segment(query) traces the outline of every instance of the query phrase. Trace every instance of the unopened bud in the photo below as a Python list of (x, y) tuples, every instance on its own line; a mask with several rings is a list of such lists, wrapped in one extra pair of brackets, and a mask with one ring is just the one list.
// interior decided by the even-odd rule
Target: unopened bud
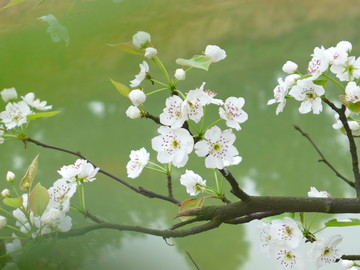
[(6, 176), (6, 180), (9, 182), (14, 182), (15, 178), (15, 174), (13, 172), (9, 171), (8, 171)]
[(5, 198), (7, 197), (10, 197), (10, 190), (8, 189), (4, 189), (3, 191), (2, 189), (1, 196)]
[(7, 220), (4, 216), (0, 216), (0, 229), (1, 229), (5, 228), (7, 224)]

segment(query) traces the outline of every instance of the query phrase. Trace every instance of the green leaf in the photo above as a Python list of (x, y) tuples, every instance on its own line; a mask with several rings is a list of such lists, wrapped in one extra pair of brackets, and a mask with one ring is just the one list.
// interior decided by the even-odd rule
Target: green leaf
[(195, 56), (190, 59), (177, 58), (176, 62), (179, 66), (180, 65), (188, 66), (201, 69), (208, 71), (209, 67), (212, 62), (210, 57), (203, 55), (199, 55)]
[(191, 198), (193, 199), (189, 199), (182, 202), (177, 216), (179, 217), (181, 221), (185, 221), (195, 217), (192, 216), (186, 216), (182, 214), (185, 213), (191, 210), (201, 209), (205, 200), (205, 198)]
[(8, 206), (16, 208), (18, 208), (22, 207), (23, 203), (23, 199), (22, 197), (14, 198), (7, 197), (3, 199), (3, 203)]
[(26, 191), (30, 189), (33, 181), (36, 175), (37, 170), (38, 166), (38, 161), (39, 153), (34, 159), (28, 168), (24, 176), (20, 182), (19, 186), (22, 191)]
[(46, 209), (50, 199), (50, 196), (46, 188), (45, 188), (39, 183), (37, 183), (33, 190), (30, 192), (28, 205), (30, 210), (37, 216), (41, 216)]
[(351, 218), (348, 220), (340, 221), (336, 219), (332, 219), (325, 223), (325, 226), (328, 227), (337, 227), (354, 226), (359, 226), (360, 224), (360, 219)]
[(109, 78), (111, 82), (115, 87), (118, 91), (119, 93), (126, 97), (128, 97), (128, 95), (130, 91), (129, 87), (127, 87), (127, 86), (123, 84), (113, 80), (110, 78)]
[(35, 120), (40, 118), (44, 118), (51, 117), (56, 115), (61, 111), (50, 111), (48, 112), (42, 112), (29, 115), (27, 117), (28, 120)]
[(25, 0), (11, 0), (8, 4), (1, 9), (1, 10), (9, 7), (14, 6), (21, 3), (27, 1)]
[(131, 43), (129, 42), (125, 42), (127, 43), (110, 44), (106, 44), (109, 46), (114, 47), (124, 52), (132, 54), (141, 55), (143, 56), (144, 55), (144, 51), (137, 48)]

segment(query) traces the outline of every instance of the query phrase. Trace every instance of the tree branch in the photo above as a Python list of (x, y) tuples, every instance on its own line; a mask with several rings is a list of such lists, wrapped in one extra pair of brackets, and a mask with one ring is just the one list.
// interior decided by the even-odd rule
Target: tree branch
[(325, 157), (317, 146), (313, 141), (309, 135), (303, 131), (302, 130), (300, 127), (295, 125), (295, 129), (298, 131), (307, 139), (317, 152), (320, 156), (322, 158), (317, 161), (322, 162), (324, 162), (336, 175), (337, 176), (344, 181), (349, 185), (352, 187), (356, 187), (355, 186), (354, 182), (351, 181), (346, 178), (337, 171)]
[(347, 118), (345, 114), (346, 107), (343, 104), (341, 108), (336, 107), (334, 103), (323, 97), (323, 101), (328, 105), (336, 112), (338, 113), (340, 121), (341, 121), (346, 132), (347, 137), (349, 142), (349, 146), (352, 160), (352, 166), (355, 182), (355, 186), (356, 192), (358, 199), (360, 196), (360, 177), (359, 164), (356, 144), (351, 130), (348, 124)]
[(79, 152), (77, 152), (58, 147), (46, 144), (28, 137), (22, 139), (24, 143), (25, 143), (29, 142), (42, 147), (51, 149), (67, 153), (78, 157), (86, 160), (90, 163), (95, 167), (99, 168), (99, 173), (101, 173), (107, 176), (112, 179), (113, 179), (129, 188), (130, 189), (144, 196), (151, 198), (157, 198), (163, 200), (168, 201), (175, 204), (179, 204), (181, 202), (175, 199), (175, 198), (163, 195), (147, 190), (142, 187), (136, 187), (132, 185), (126, 181), (114, 175), (109, 172), (102, 169), (93, 162)]

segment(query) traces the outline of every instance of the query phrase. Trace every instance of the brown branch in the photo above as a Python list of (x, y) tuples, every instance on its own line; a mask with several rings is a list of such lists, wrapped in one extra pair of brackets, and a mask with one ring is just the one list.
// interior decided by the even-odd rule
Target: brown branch
[(168, 197), (172, 198), (174, 197), (173, 195), (172, 182), (172, 178), (170, 174), (168, 174), (167, 177), (167, 183), (168, 193)]
[(153, 120), (154, 122), (161, 125), (161, 123), (159, 117), (154, 116), (147, 112), (145, 112), (142, 117)]
[(355, 260), (359, 261), (360, 259), (360, 255), (342, 255), (341, 258), (343, 260), (348, 260), (357, 261)]
[(236, 180), (233, 176), (228, 170), (227, 168), (224, 168), (218, 171), (222, 172), (221, 173), (230, 184), (232, 188), (231, 193), (232, 193), (237, 197), (243, 201), (246, 201), (251, 199), (251, 196), (249, 195), (240, 188)]
[(337, 176), (344, 181), (349, 185), (352, 187), (356, 187), (355, 186), (354, 182), (351, 181), (346, 178), (338, 172), (326, 158), (308, 134), (303, 131), (302, 130), (300, 127), (295, 125), (294, 128), (298, 131), (307, 139), (317, 152), (320, 156), (322, 158), (317, 161), (322, 162), (324, 162), (336, 175)]
[(163, 195), (147, 190), (142, 187), (136, 187), (132, 185), (126, 181), (114, 175), (109, 172), (102, 169), (93, 162), (79, 152), (77, 152), (58, 147), (46, 144), (28, 137), (22, 139), (24, 143), (25, 143), (29, 142), (42, 147), (59, 151), (67, 153), (78, 157), (86, 160), (90, 163), (95, 167), (99, 168), (99, 173), (101, 173), (118, 182), (124, 185), (135, 192), (150, 198), (157, 198), (163, 200), (168, 201), (175, 204), (179, 204), (181, 202), (175, 199), (175, 198)]
[(345, 114), (346, 107), (343, 104), (341, 108), (336, 107), (334, 103), (325, 98), (322, 100), (336, 112), (338, 113), (340, 121), (341, 121), (346, 132), (347, 137), (349, 142), (349, 146), (351, 155), (352, 163), (352, 168), (354, 176), (356, 193), (358, 198), (360, 197), (360, 174), (358, 157), (356, 144), (351, 130), (348, 124), (347, 118)]
[[(194, 227), (182, 230), (174, 230), (166, 229), (162, 230), (149, 228), (138, 226), (125, 225), (110, 223), (104, 222), (106, 223), (101, 223), (92, 225), (77, 229), (74, 229), (67, 232), (57, 232), (56, 236), (62, 238), (67, 238), (71, 237), (80, 236), (95, 230), (104, 229), (112, 229), (120, 231), (129, 231), (142, 233), (151, 235), (158, 236), (165, 238), (174, 238), (183, 237), (200, 233), (210, 230), (214, 229), (220, 226), (223, 221), (216, 219), (208, 222), (204, 224)], [(45, 235), (42, 237), (54, 237), (55, 235), (50, 234), (49, 235)]]

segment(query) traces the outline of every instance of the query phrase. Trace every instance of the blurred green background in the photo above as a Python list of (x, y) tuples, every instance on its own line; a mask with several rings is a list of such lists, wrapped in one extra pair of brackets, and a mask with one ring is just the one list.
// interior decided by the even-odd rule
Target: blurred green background
[[(106, 45), (131, 40), (133, 34), (140, 30), (149, 32), (161, 58), (171, 74), (176, 69), (175, 58), (188, 58), (203, 51), (208, 44), (218, 45), (227, 51), (228, 58), (211, 66), (209, 72), (194, 70), (189, 73), (186, 80), (177, 86), (185, 92), (200, 86), (205, 81), (207, 88), (218, 92), (218, 98), (225, 99), (229, 96), (242, 96), (246, 101), (244, 109), (250, 117), (237, 134), (236, 144), (243, 159), (241, 164), (230, 169), (242, 187), (251, 194), (272, 195), (306, 196), (311, 186), (328, 191), (336, 197), (354, 195), (354, 191), (340, 181), (324, 164), (317, 162), (319, 157), (312, 147), (294, 128), (294, 123), (310, 134), (325, 155), (340, 172), (351, 179), (351, 165), (344, 136), (332, 128), (334, 121), (333, 113), (326, 108), (321, 115), (299, 115), (297, 101), (288, 102), (283, 113), (275, 115), (275, 107), (266, 105), (280, 76), (284, 77), (281, 67), (288, 59), (296, 62), (304, 73), (315, 46), (331, 47), (343, 39), (353, 43), (352, 55), (360, 55), (360, 2), (355, 0), (338, 1), (248, 0), (121, 0), (78, 0), (72, 9), (73, 0), (49, 0), (35, 9), (36, 1), (29, 1), (0, 11), (0, 89), (15, 87), (21, 96), (33, 91), (40, 100), (46, 100), (62, 113), (55, 117), (36, 121), (30, 127), (30, 136), (43, 142), (80, 152), (103, 168), (138, 186), (143, 186), (161, 193), (166, 193), (166, 180), (159, 174), (146, 170), (135, 180), (127, 179), (125, 167), (131, 150), (143, 147), (151, 149), (150, 139), (157, 134), (157, 126), (147, 119), (130, 120), (124, 114), (130, 102), (119, 94), (110, 83), (109, 78), (128, 84), (138, 72), (142, 57), (127, 54)], [(239, 226), (225, 225), (216, 230), (182, 239), (170, 239), (170, 246), (160, 238), (138, 234), (105, 230), (93, 232), (81, 237), (40, 244), (21, 258), (20, 269), (132, 269), (196, 269), (188, 257), (187, 251), (201, 269), (253, 269), (257, 268), (276, 269), (271, 260), (258, 251), (254, 224)], [(135, 194), (111, 179), (98, 175), (97, 181), (86, 186), (87, 206), (93, 213), (113, 222), (165, 228), (176, 222), (177, 207), (154, 199), (147, 199)], [(0, 188), (4, 188), (6, 171), (11, 170), (20, 178), (35, 155), (40, 152), (40, 166), (37, 179), (47, 188), (60, 177), (56, 172), (61, 166), (73, 163), (76, 157), (30, 145), (26, 148), (18, 141), (6, 141), (0, 148)], [(36, 18), (52, 13), (69, 30), (70, 44), (52, 42), (46, 30), (48, 24)], [(154, 95), (147, 99), (145, 108), (156, 114), (162, 111), (165, 95)], [(203, 167), (203, 160), (193, 156), (188, 168), (195, 170), (211, 183), (215, 180)], [(186, 189), (174, 177), (175, 197), (187, 199)], [(73, 227), (92, 223), (79, 216), (73, 215)], [(156, 90), (151, 84), (145, 82), (145, 91)], [(341, 265), (334, 265), (331, 269), (341, 269)], [(185, 169), (175, 172), (178, 177)], [(2, 0), (0, 5), (4, 6), (8, 1)], [(347, 232), (354, 235), (356, 228)], [(154, 161), (157, 153), (151, 152)]]

